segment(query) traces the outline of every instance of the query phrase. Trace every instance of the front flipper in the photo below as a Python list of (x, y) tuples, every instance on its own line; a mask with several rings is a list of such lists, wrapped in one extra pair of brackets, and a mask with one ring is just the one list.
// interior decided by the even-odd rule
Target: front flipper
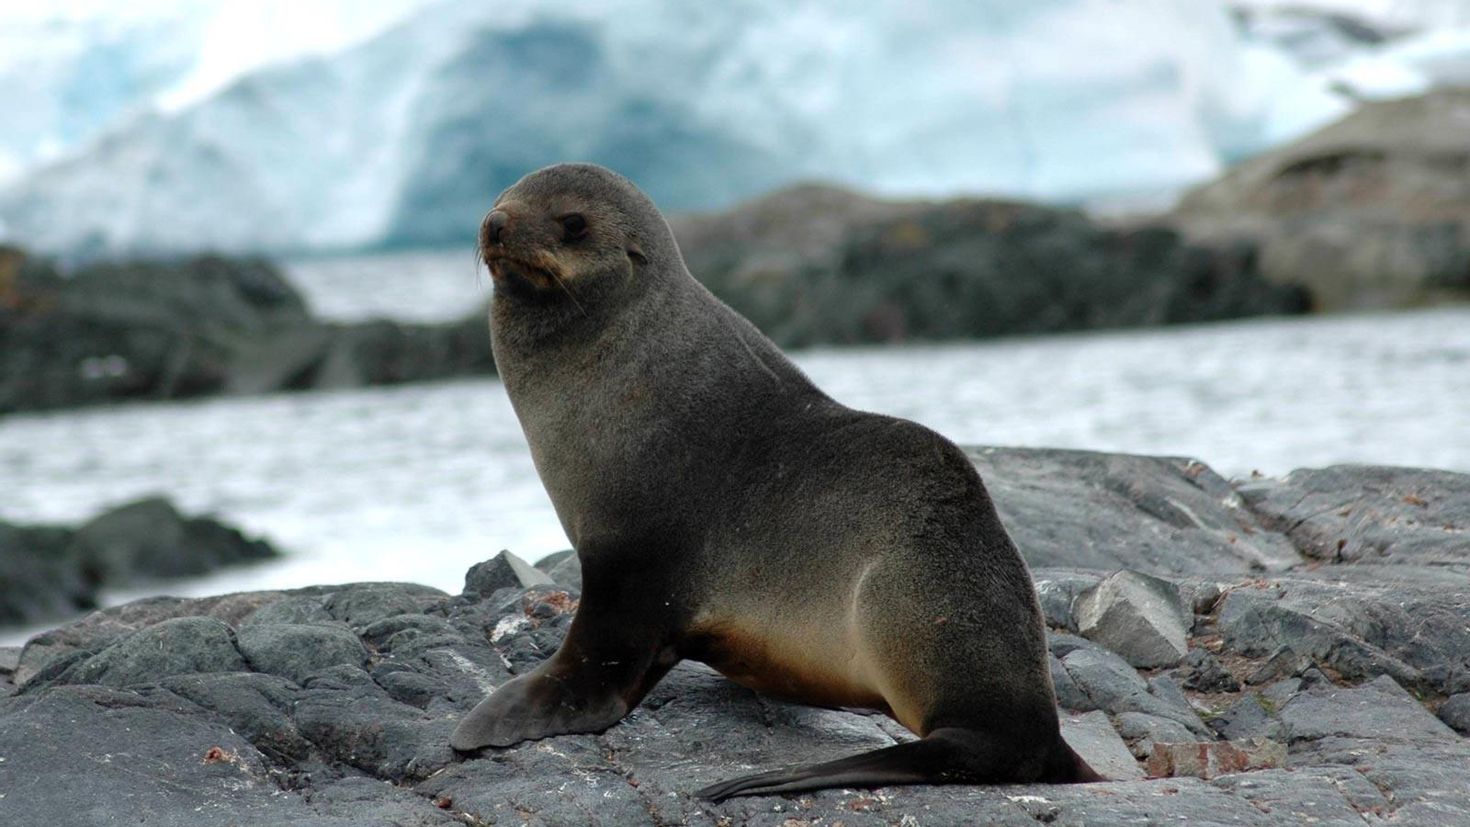
[(679, 659), (671, 642), (677, 625), (668, 613), (657, 610), (670, 604), (661, 593), (656, 601), (625, 588), (591, 579), (566, 639), (556, 653), (533, 671), (505, 683), (477, 705), (459, 724), (449, 739), (454, 749), (464, 752), (564, 734), (598, 732), (608, 728), (630, 712)]
[(458, 751), (470, 751), (488, 746), (504, 747), (526, 740), (533, 740), (562, 734), (600, 732), (625, 716), (631, 707), (617, 687), (608, 685), (590, 686), (583, 682), (577, 687), (555, 674), (555, 658), (532, 672), (507, 682), (478, 704), (453, 732), (450, 743)]

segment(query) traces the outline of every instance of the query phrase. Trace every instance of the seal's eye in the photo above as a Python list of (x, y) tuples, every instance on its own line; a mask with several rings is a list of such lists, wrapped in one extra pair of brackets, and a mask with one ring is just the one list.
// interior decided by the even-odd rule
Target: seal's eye
[(575, 240), (585, 235), (587, 231), (587, 222), (583, 215), (575, 213), (571, 213), (563, 216), (559, 219), (565, 232), (565, 240)]

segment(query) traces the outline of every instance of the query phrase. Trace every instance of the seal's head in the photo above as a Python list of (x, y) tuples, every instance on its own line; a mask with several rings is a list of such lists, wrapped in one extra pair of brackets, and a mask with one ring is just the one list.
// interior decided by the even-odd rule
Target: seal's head
[(500, 292), (541, 302), (575, 301), (581, 295), (636, 280), (639, 273), (671, 259), (678, 261), (678, 251), (667, 225), (654, 204), (628, 180), (604, 167), (588, 164), (559, 164), (530, 173), (501, 194), (482, 223), (479, 241), (481, 253)]

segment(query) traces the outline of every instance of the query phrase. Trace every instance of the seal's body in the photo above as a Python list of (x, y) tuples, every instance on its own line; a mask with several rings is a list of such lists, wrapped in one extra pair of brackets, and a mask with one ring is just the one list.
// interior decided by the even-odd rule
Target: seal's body
[(680, 658), (700, 660), (751, 689), (808, 703), (882, 709), (923, 739), (815, 766), (739, 779), (701, 791), (710, 798), (832, 787), (912, 783), (1101, 780), (1060, 738), (1041, 616), (1027, 571), (970, 462), (954, 444), (916, 423), (847, 409), (820, 392), (768, 339), (689, 276), (666, 223), (651, 202), (628, 181), (598, 166), (561, 164), (529, 175), (502, 195), (482, 228), (481, 246), (496, 283), (491, 323), (496, 362), (546, 488), (582, 563), (584, 596), (562, 649), (539, 668), (502, 686), (460, 723), (451, 744), (464, 751), (564, 733), (599, 731), (621, 719)]

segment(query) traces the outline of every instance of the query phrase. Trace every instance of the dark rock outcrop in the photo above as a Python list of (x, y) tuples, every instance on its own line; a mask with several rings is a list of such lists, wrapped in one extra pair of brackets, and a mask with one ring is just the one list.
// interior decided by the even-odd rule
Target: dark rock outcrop
[(445, 326), (378, 321), (353, 324), (328, 323), (312, 318), (300, 296), (271, 264), (260, 259), (205, 256), (190, 259), (96, 263), (63, 274), (53, 262), (30, 258), (16, 248), (0, 248), (0, 413), (138, 399), (176, 399), (223, 393), (243, 394), (322, 387), (356, 387), (493, 372), (488, 332), (482, 313)]
[(1163, 225), (1110, 230), (1076, 211), (1015, 202), (968, 199), (933, 202), (886, 201), (835, 188), (812, 185), (787, 189), (719, 214), (678, 217), (671, 222), (692, 273), (781, 345), (934, 340), (1188, 322), (1305, 311), (1305, 297), (1298, 289), (1266, 282), (1257, 271), (1255, 251), (1250, 244), (1191, 245)]
[[(1065, 522), (1046, 532), (1013, 504), (1011, 526), (1033, 563), (1050, 560), (1032, 572), (1047, 605), (1053, 668), (1067, 739), (1115, 781), (1096, 785), (835, 790), (709, 804), (689, 797), (692, 790), (727, 776), (861, 751), (913, 737), (882, 716), (796, 706), (756, 695), (693, 663), (677, 666), (629, 717), (600, 735), (564, 736), (463, 757), (448, 750), (448, 732), (484, 693), (554, 652), (577, 608), (575, 555), (545, 563), (558, 582), (523, 588), (508, 558), (480, 567), (458, 597), (410, 584), (371, 583), (187, 600), (158, 598), (109, 609), (32, 639), (19, 657), (0, 652), (0, 823), (104, 825), (134, 818), (158, 825), (556, 824), (1077, 823), (1096, 824), (1462, 823), (1470, 820), (1470, 740), (1458, 734), (1470, 670), (1469, 545), (1446, 542), (1432, 556), (1319, 556), (1311, 533), (1254, 503), (1306, 503), (1311, 492), (1331, 488), (1334, 510), (1353, 509), (1356, 531), (1392, 530), (1394, 491), (1378, 484), (1385, 474), (1421, 493), (1463, 483), (1439, 472), (1342, 467), (1243, 484), (1244, 497), (1197, 463), (1055, 452), (976, 450), (974, 456), (1015, 472), (994, 487), (1016, 486), (1043, 469), (1134, 469), (1137, 485), (1099, 497), (1096, 474), (1080, 473), (1070, 495), (1059, 480), (1048, 494), (1063, 512), (1088, 510), (1121, 533), (1084, 535)], [(1100, 644), (1072, 634), (1074, 602), (1118, 566), (1153, 562), (1159, 588), (1173, 588), (1189, 620), (1188, 657), (1171, 671), (1140, 671)], [(1285, 544), (1297, 557), (1268, 572), (1220, 548), (1225, 524), (1269, 548)], [(1451, 507), (1435, 513), (1436, 530), (1451, 538), (1469, 528)], [(1130, 548), (1161, 521), (1173, 543)], [(1209, 498), (1212, 508), (1189, 496), (1189, 485)]]
[(208, 517), (184, 517), (167, 499), (147, 498), (109, 510), (76, 529), (52, 526), (23, 526), (0, 522), (0, 625), (27, 624), (70, 615), (96, 607), (99, 589), (157, 580), (202, 574), (226, 566), (276, 557), (277, 551), (265, 541), (248, 538), (237, 530)]
[(1184, 197), (1171, 219), (1196, 241), (1213, 245), (1242, 239), (1260, 246), (1260, 272), (1276, 282), (1306, 285), (1317, 309), (1369, 309), (1414, 306), (1438, 300), (1470, 300), (1470, 105), (1470, 89), (1445, 89), (1406, 99), (1365, 103), (1346, 117), (1284, 147), (1246, 161)]

